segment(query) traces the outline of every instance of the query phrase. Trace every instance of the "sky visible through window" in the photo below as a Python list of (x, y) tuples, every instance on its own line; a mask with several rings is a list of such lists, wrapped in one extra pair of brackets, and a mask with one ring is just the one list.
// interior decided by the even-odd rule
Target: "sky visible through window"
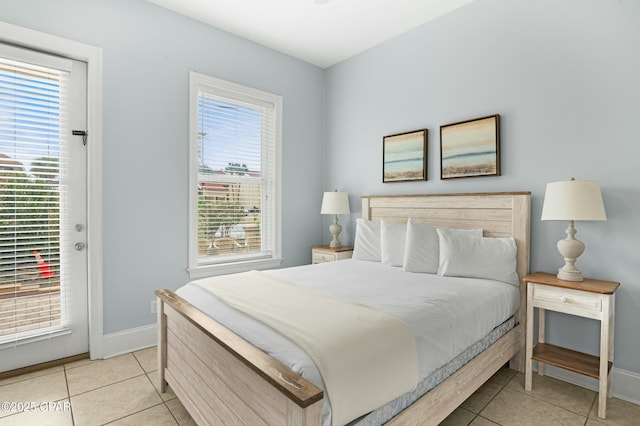
[[(13, 72), (7, 70), (7, 64), (3, 62), (0, 65), (0, 152), (8, 157), (5, 162), (17, 161), (27, 172), (31, 167), (31, 163), (35, 160), (45, 157), (50, 158), (59, 158), (60, 154), (60, 82), (54, 79), (26, 75), (18, 70)], [(17, 166), (17, 163), (9, 163)]]
[(259, 108), (244, 106), (235, 102), (225, 101), (201, 93), (199, 97), (198, 108), (198, 164), (202, 173), (212, 172), (238, 167), (253, 172), (259, 172), (261, 168), (262, 120), (262, 112)]

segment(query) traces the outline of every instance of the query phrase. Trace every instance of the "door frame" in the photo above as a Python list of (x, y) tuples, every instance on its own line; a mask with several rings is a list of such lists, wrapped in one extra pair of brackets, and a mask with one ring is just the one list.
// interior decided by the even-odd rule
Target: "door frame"
[(89, 348), (91, 360), (103, 358), (104, 347), (103, 322), (102, 240), (102, 134), (102, 110), (103, 98), (102, 69), (102, 48), (97, 47), (0, 21), (0, 41), (73, 59), (87, 62), (87, 128), (89, 135), (89, 141), (87, 145), (87, 225), (87, 241)]

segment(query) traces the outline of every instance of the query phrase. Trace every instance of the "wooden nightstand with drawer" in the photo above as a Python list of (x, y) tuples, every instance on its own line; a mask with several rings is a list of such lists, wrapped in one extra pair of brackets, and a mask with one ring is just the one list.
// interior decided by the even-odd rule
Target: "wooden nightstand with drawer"
[[(538, 361), (538, 373), (544, 376), (544, 365), (548, 364), (591, 377), (599, 380), (599, 394), (598, 417), (605, 419), (607, 398), (611, 393), (611, 382), (609, 372), (612, 366), (613, 350), (614, 300), (615, 292), (619, 286), (618, 282), (588, 279), (578, 282), (562, 280), (551, 274), (538, 272), (523, 278), (527, 285), (527, 320), (526, 343), (525, 390), (532, 390), (532, 360)], [(600, 356), (594, 356), (545, 343), (545, 309), (598, 320), (601, 324), (600, 343)], [(538, 344), (533, 348), (533, 319), (534, 307), (539, 309)]]
[(351, 258), (353, 253), (353, 247), (348, 247), (332, 248), (328, 246), (313, 246), (312, 249), (312, 264), (322, 263), (327, 262), (331, 262)]

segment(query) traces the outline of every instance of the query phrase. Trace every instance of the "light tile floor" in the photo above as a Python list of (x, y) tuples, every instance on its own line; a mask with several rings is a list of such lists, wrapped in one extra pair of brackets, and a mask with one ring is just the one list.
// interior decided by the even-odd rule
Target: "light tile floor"
[[(153, 347), (106, 360), (94, 361), (84, 360), (0, 381), (0, 402), (33, 403), (34, 411), (10, 412), (0, 408), (0, 425), (77, 426), (106, 425), (191, 425), (195, 424), (173, 392), (160, 394), (157, 389), (156, 349)], [(606, 421), (597, 417), (597, 396), (595, 392), (547, 377), (534, 376), (533, 391), (525, 392), (523, 375), (508, 369), (502, 369), (443, 422), (445, 426), (545, 425), (618, 426), (640, 424), (640, 406), (614, 398), (609, 400)]]

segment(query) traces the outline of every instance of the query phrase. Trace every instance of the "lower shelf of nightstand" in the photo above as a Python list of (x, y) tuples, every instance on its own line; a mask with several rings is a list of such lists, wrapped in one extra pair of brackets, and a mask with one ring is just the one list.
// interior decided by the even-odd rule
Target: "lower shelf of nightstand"
[[(533, 349), (532, 359), (538, 361), (597, 379), (599, 378), (600, 358), (595, 356), (545, 343), (539, 343)], [(608, 372), (612, 367), (612, 362), (608, 362)]]

